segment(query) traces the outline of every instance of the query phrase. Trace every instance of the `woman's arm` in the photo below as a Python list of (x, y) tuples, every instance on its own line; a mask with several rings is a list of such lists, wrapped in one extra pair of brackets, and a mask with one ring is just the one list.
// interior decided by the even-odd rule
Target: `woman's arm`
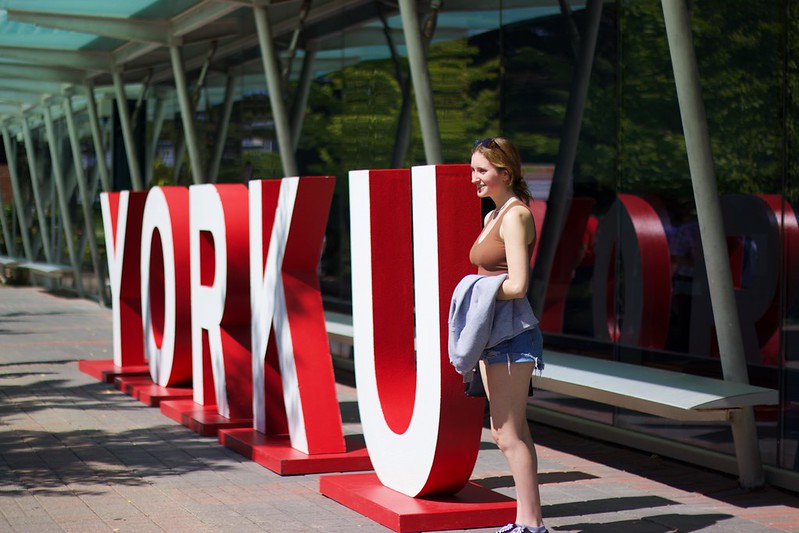
[(517, 298), (526, 297), (528, 288), (530, 273), (530, 267), (528, 255), (528, 246), (535, 242), (536, 235), (533, 219), (529, 210), (522, 206), (513, 206), (504, 216), (500, 230), (500, 237), (504, 240), (508, 270), (508, 277), (503, 283), (499, 290), (497, 298), (501, 300), (508, 300)]

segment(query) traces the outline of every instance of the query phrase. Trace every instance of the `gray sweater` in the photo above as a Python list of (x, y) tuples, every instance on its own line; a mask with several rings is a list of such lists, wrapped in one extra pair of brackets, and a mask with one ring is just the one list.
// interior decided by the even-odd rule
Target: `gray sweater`
[(492, 276), (471, 274), (464, 277), (458, 284), (453, 293), (449, 314), (449, 333), (448, 344), (449, 358), (458, 373), (465, 376), (465, 381), (470, 381), (472, 371), (477, 364), (484, 350), (500, 343), (536, 326), (538, 322), (526, 297), (510, 300), (497, 300), (497, 294), (507, 274)]

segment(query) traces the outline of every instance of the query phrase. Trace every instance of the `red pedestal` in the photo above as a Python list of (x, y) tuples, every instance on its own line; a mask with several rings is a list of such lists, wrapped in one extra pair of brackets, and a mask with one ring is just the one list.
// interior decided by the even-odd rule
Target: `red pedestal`
[(216, 406), (205, 406), (195, 403), (192, 399), (186, 400), (160, 401), (160, 409), (163, 414), (203, 436), (216, 436), (220, 429), (245, 428), (252, 426), (252, 419), (230, 419), (218, 414)]
[(115, 378), (115, 384), (116, 388), (149, 406), (154, 407), (158, 407), (162, 401), (173, 400), (189, 400), (193, 398), (193, 393), (191, 388), (185, 387), (163, 387), (154, 383), (148, 376), (123, 376)]
[(459, 492), (454, 495), (442, 497), (412, 498), (383, 486), (374, 473), (333, 475), (320, 477), (320, 493), (395, 531), (402, 533), (409, 532), (483, 528), (499, 526), (512, 522), (515, 518), (516, 500), (470, 482)]
[(136, 375), (130, 376), (123, 376), (116, 376), (114, 380), (114, 385), (116, 389), (135, 398), (134, 387), (137, 386), (148, 383), (152, 383), (152, 380), (147, 376)]
[(263, 434), (252, 428), (220, 430), (218, 435), (220, 443), (236, 452), (281, 475), (291, 475), (371, 470), (372, 466), (365, 445), (354, 437), (345, 437), (347, 451), (343, 453), (317, 454), (306, 454), (291, 447), (289, 436), (284, 435), (276, 436)]
[(93, 377), (99, 381), (107, 383), (113, 383), (116, 377), (123, 376), (149, 376), (149, 365), (133, 365), (120, 367), (115, 365), (113, 360), (79, 360), (78, 365), (80, 371)]
[(170, 387), (163, 387), (151, 382), (148, 384), (134, 385), (134, 389), (135, 397), (144, 404), (154, 407), (158, 407), (163, 401), (186, 400), (191, 400), (193, 396), (193, 392), (191, 388)]

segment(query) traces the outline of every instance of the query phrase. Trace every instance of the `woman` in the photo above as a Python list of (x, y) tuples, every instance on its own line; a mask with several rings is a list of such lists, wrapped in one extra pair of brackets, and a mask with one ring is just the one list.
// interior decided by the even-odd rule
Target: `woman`
[[(492, 435), (509, 464), (516, 488), (517, 509), (515, 522), (500, 529), (497, 533), (546, 533), (542, 518), (537, 469), (537, 458), (526, 415), (529, 384), (534, 370), (543, 368), (541, 332), (537, 326), (484, 351), (480, 363), (485, 388), (489, 399)], [(484, 218), (484, 227), (470, 251), (470, 260), (478, 269), (478, 274), (491, 275), (508, 274), (497, 292), (497, 300), (509, 300), (527, 297), (530, 263), (536, 236), (534, 222), (527, 204), (531, 197), (521, 173), (520, 157), (514, 145), (506, 138), (496, 137), (477, 142), (472, 150), (471, 163), (471, 179), (480, 198), (491, 198), (497, 207)]]

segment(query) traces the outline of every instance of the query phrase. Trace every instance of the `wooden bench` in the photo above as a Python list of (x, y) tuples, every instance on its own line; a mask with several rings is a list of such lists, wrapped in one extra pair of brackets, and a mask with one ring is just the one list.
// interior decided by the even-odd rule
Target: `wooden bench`
[(42, 285), (49, 289), (60, 288), (60, 283), (64, 277), (70, 276), (74, 276), (74, 271), (72, 267), (67, 265), (56, 264), (37, 262), (25, 262), (17, 265), (16, 268), (28, 271), (32, 283), (38, 277), (42, 277), (47, 280)]
[[(777, 390), (656, 368), (552, 351), (544, 350), (545, 369), (542, 373), (533, 377), (534, 388), (678, 421), (707, 422), (729, 421), (734, 427), (747, 407), (778, 405), (779, 395)], [(762, 465), (756, 464), (750, 449), (740, 448), (736, 442), (737, 469), (743, 486), (753, 489), (759, 482), (757, 472), (762, 472)], [(331, 343), (348, 343), (352, 354), (352, 317), (326, 312), (326, 321)], [(531, 402), (528, 406), (528, 416), (548, 420), (557, 426), (564, 420), (560, 413), (540, 407)], [(353, 370), (353, 360), (334, 356), (335, 364)], [(715, 458), (703, 464), (730, 471), (723, 462)], [(589, 425), (612, 430), (616, 427), (589, 420)], [(682, 458), (704, 456), (703, 452), (689, 451)]]
[(325, 311), (326, 328), (330, 342), (330, 349), (335, 362), (340, 366), (352, 371), (354, 368), (352, 341), (353, 335), (353, 325), (352, 316), (340, 313)]
[(33, 262), (26, 262), (18, 265), (19, 268), (26, 269), (31, 272), (48, 277), (55, 278), (60, 278), (66, 275), (71, 275), (73, 271), (72, 267), (67, 265)]
[[(752, 418), (748, 407), (778, 405), (780, 393), (776, 390), (745, 384), (650, 367), (544, 350), (545, 367), (542, 375), (533, 377), (533, 383), (538, 389), (679, 421), (724, 421), (730, 423), (734, 438), (736, 467), (730, 467), (721, 459), (704, 452), (677, 452), (683, 459), (730, 472), (737, 472), (741, 485), (748, 489), (761, 487), (764, 481), (764, 471), (756, 441), (746, 437), (746, 420)], [(561, 413), (542, 409), (530, 403), (527, 416), (559, 425), (564, 419)], [(597, 432), (597, 423), (588, 420), (580, 426), (594, 429), (588, 432), (596, 435), (622, 429), (612, 425)], [(652, 439), (633, 437), (625, 442), (636, 441), (651, 451)], [(679, 444), (669, 448), (657, 446), (668, 454), (680, 448)], [(575, 428), (576, 420), (569, 425)]]
[(8, 256), (0, 256), (0, 283), (7, 283), (11, 276), (10, 272), (17, 269), (19, 265), (27, 261), (23, 258)]
[(539, 389), (680, 421), (729, 421), (733, 411), (747, 407), (763, 405), (776, 405), (779, 400), (777, 390), (643, 366), (544, 350), (545, 370), (533, 378), (534, 386)]
[[(539, 389), (679, 421), (729, 421), (733, 412), (747, 407), (778, 404), (779, 395), (777, 390), (672, 371), (566, 353), (544, 350), (545, 369), (541, 375), (536, 374), (533, 379), (534, 386)], [(326, 312), (326, 324), (331, 343), (343, 343), (351, 349), (352, 341), (352, 316)]]
[(0, 266), (5, 267), (14, 267), (26, 261), (24, 258), (5, 256), (0, 256)]

